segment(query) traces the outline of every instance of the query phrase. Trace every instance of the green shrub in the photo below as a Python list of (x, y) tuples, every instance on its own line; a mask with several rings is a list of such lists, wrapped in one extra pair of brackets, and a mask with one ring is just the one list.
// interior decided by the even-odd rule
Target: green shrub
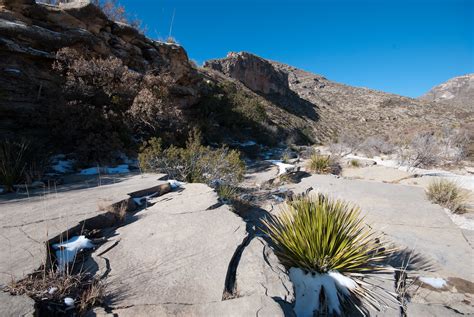
[(341, 169), (337, 161), (331, 158), (331, 156), (320, 155), (318, 154), (313, 154), (310, 158), (308, 165), (308, 169), (312, 172), (319, 174), (339, 174)]
[(359, 168), (361, 166), (359, 161), (354, 159), (350, 161), (350, 166), (352, 167)]
[(465, 210), (465, 206), (468, 196), (464, 190), (459, 186), (455, 182), (443, 179), (434, 180), (429, 184), (427, 189), (426, 194), (429, 200), (444, 207), (449, 209), (455, 213), (460, 213)]
[(146, 172), (162, 172), (167, 174), (171, 178), (187, 182), (197, 182), (206, 183), (210, 185), (215, 185), (215, 183), (236, 184), (243, 178), (245, 167), (238, 151), (229, 149), (225, 147), (214, 149), (210, 147), (201, 145), (199, 133), (194, 132), (190, 135), (185, 148), (180, 148), (172, 145), (164, 150), (159, 139), (153, 138), (146, 143), (139, 153), (139, 160), (141, 169)]

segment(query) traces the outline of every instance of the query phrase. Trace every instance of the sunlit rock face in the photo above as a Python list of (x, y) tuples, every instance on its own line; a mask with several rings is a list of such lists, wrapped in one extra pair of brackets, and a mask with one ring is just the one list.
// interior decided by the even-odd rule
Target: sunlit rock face
[(443, 83), (434, 87), (428, 92), (419, 98), (428, 101), (447, 102), (453, 102), (464, 105), (468, 107), (474, 108), (474, 73), (472, 73), (450, 79)]

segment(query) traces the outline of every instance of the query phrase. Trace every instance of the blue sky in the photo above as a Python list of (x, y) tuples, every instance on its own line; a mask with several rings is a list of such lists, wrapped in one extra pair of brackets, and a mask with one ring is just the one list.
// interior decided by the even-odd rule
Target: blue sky
[(474, 72), (474, 0), (366, 0), (362, 1), (338, 0), (253, 0), (202, 0), (120, 0), (121, 4), (143, 21), (147, 28), (147, 34), (154, 38), (167, 38), (174, 11), (174, 19), (171, 34), (187, 51), (189, 56), (200, 64), (207, 59), (224, 57), (229, 51), (247, 51), (269, 59), (278, 61), (322, 75), (331, 80), (355, 86), (362, 86), (413, 97), (421, 95), (432, 87), (452, 77)]

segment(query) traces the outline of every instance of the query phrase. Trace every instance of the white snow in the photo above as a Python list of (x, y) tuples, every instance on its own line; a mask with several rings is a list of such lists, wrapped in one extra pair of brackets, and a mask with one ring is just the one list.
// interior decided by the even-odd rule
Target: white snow
[(74, 299), (70, 298), (71, 297), (67, 297), (63, 299), (65, 300), (64, 301), (65, 305), (70, 307), (74, 306)]
[(419, 277), (419, 280), (424, 283), (429, 285), (435, 288), (442, 288), (446, 286), (447, 285), (446, 281), (442, 278), (426, 277)]
[(52, 168), (55, 172), (60, 173), (64, 173), (71, 172), (74, 162), (73, 160), (62, 160), (58, 159), (52, 166)]
[(68, 240), (62, 243), (54, 244), (53, 247), (56, 251), (56, 256), (58, 260), (59, 268), (62, 272), (64, 270), (66, 265), (74, 260), (77, 253), (82, 250), (85, 249), (93, 248), (94, 246), (90, 240), (85, 237), (86, 236), (80, 235), (82, 236), (75, 236)]
[(444, 211), (453, 222), (455, 224), (460, 228), (465, 230), (469, 230), (474, 231), (474, 219), (470, 219), (460, 214), (456, 214), (454, 213), (450, 210), (444, 207)]
[(256, 142), (251, 140), (243, 142), (242, 143), (238, 143), (240, 146), (245, 147), (256, 145)]
[(281, 160), (266, 160), (269, 162), (275, 165), (279, 168), (279, 172), (278, 175), (281, 175), (286, 173), (294, 169), (295, 167), (295, 165), (283, 163)]
[(98, 167), (93, 167), (85, 169), (82, 169), (80, 172), (81, 175), (96, 175), (101, 173), (108, 174), (113, 174), (128, 173), (130, 172), (128, 164), (124, 164), (114, 167), (106, 167), (102, 168)]
[(146, 204), (149, 200), (149, 199), (154, 197), (158, 195), (158, 192), (156, 192), (154, 193), (146, 196), (133, 198), (133, 200), (137, 205), (141, 206), (143, 204), (143, 200)]
[(5, 71), (8, 72), (19, 74), (22, 72), (18, 69), (14, 68), (5, 68)]
[(407, 172), (414, 173), (418, 174), (424, 177), (439, 177), (448, 179), (457, 183), (459, 186), (469, 190), (474, 190), (474, 176), (468, 175), (461, 175), (450, 172), (444, 170), (436, 169), (429, 169), (415, 168), (403, 165), (401, 165), (398, 161), (390, 159), (385, 159), (381, 157), (376, 156), (372, 158), (354, 155), (347, 155), (347, 158), (352, 159), (357, 159), (370, 160), (375, 161), (377, 165), (394, 168)]
[(338, 315), (341, 313), (341, 305), (338, 294), (343, 295), (348, 295), (350, 289), (356, 288), (357, 284), (351, 279), (335, 271), (323, 274), (313, 273), (306, 274), (302, 269), (293, 267), (289, 269), (289, 276), (294, 285), (296, 298), (294, 310), (297, 317), (312, 317), (319, 309), (320, 303), (319, 301), (321, 289), (323, 288), (327, 299), (328, 309), (330, 314), (334, 313)]
[(185, 184), (186, 183), (175, 180), (168, 180), (168, 182), (170, 185), (172, 189), (176, 189), (184, 186)]
[(50, 287), (48, 290), (48, 294), (53, 294), (59, 289), (56, 287)]
[(1, 194), (6, 190), (4, 188), (0, 186), (0, 194)]

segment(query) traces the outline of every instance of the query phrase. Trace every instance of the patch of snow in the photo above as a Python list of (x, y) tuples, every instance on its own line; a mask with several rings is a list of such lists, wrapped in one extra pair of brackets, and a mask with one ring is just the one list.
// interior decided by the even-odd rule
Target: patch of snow
[(112, 167), (107, 167), (106, 169), (106, 173), (109, 174), (113, 174), (128, 173), (130, 172), (128, 164), (124, 164), (111, 168)]
[(13, 68), (5, 68), (4, 71), (7, 72), (19, 74), (21, 74), (21, 71), (19, 69)]
[(154, 197), (158, 195), (158, 192), (156, 192), (154, 193), (146, 196), (133, 198), (133, 200), (136, 204), (140, 206), (143, 205), (143, 200), (146, 204), (149, 200), (149, 199)]
[(48, 290), (48, 294), (53, 294), (59, 289), (56, 287), (50, 287)]
[(60, 173), (62, 174), (67, 173), (72, 171), (72, 169), (74, 162), (73, 160), (66, 160), (56, 159), (58, 160), (54, 160), (54, 165), (53, 163), (52, 168), (56, 173)]
[(295, 165), (283, 163), (281, 160), (266, 160), (269, 162), (275, 165), (279, 168), (279, 172), (278, 175), (282, 175), (288, 172), (293, 170), (295, 167)]
[(66, 297), (65, 299), (64, 297), (64, 302), (66, 306), (73, 307), (74, 305), (74, 299), (70, 298), (71, 297)]
[(280, 197), (281, 196), (275, 195), (273, 193), (272, 197), (275, 201), (280, 202), (278, 203), (284, 202), (284, 198)]
[(183, 187), (185, 184), (186, 183), (175, 180), (168, 180), (168, 182), (173, 190), (174, 189), (175, 189)]
[(424, 283), (429, 285), (435, 288), (442, 288), (446, 286), (447, 285), (446, 281), (442, 278), (424, 277), (419, 277), (419, 280)]
[(94, 247), (91, 241), (82, 235), (80, 236), (75, 236), (68, 240), (62, 243), (54, 244), (53, 247), (56, 251), (56, 256), (58, 260), (59, 269), (62, 271), (65, 269), (66, 265), (74, 260), (78, 252), (84, 249), (89, 249)]
[(128, 173), (130, 172), (129, 167), (130, 166), (126, 164), (122, 164), (115, 167), (107, 167), (103, 168), (97, 167), (93, 167), (85, 169), (82, 169), (80, 172), (81, 175), (96, 175), (101, 173), (108, 174), (115, 174)]
[(1, 186), (0, 187), (0, 194), (4, 193), (5, 189)]
[(459, 186), (469, 190), (474, 190), (474, 176), (468, 175), (461, 175), (450, 172), (444, 170), (434, 169), (429, 169), (415, 168), (403, 165), (399, 162), (395, 160), (389, 159), (384, 158), (376, 156), (372, 158), (354, 155), (347, 155), (347, 158), (352, 159), (357, 159), (370, 160), (375, 161), (377, 165), (394, 168), (407, 172), (414, 173), (418, 174), (423, 177), (439, 177), (448, 179), (457, 183)]
[(255, 141), (249, 140), (250, 141), (246, 141), (241, 143), (236, 143), (239, 145), (243, 147), (245, 147), (252, 146), (258, 144)]
[(314, 273), (306, 274), (302, 269), (293, 267), (289, 269), (289, 276), (294, 285), (296, 298), (294, 311), (297, 317), (312, 317), (319, 309), (320, 303), (319, 299), (321, 290), (324, 290), (327, 301), (329, 313), (340, 315), (341, 309), (340, 296), (348, 295), (350, 290), (356, 288), (357, 284), (351, 279), (337, 272), (331, 272), (322, 274)]
[(474, 231), (474, 219), (471, 219), (467, 218), (460, 214), (456, 214), (444, 207), (444, 211), (453, 222), (455, 224), (460, 228), (466, 230)]

